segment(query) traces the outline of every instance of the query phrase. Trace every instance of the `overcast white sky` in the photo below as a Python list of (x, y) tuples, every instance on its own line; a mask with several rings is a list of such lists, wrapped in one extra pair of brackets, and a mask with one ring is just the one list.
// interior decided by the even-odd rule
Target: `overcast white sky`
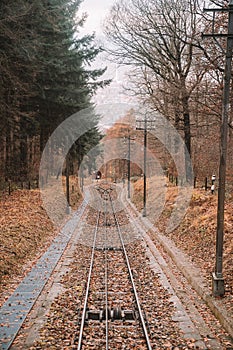
[[(97, 45), (105, 45), (104, 40), (103, 30), (103, 26), (104, 20), (111, 8), (111, 6), (118, 0), (84, 0), (80, 6), (79, 10), (79, 14), (86, 12), (88, 15), (87, 19), (82, 30), (80, 30), (80, 34), (92, 34), (94, 31), (96, 35), (96, 41)], [(105, 88), (103, 92), (100, 88), (95, 98), (98, 102), (109, 99), (112, 97), (115, 101), (115, 99), (124, 97), (122, 94), (122, 81), (125, 80), (125, 67), (120, 67), (114, 63), (107, 60), (107, 55), (105, 52), (97, 56), (92, 68), (105, 68), (107, 65), (107, 70), (102, 77), (104, 79), (112, 79), (113, 81), (110, 86)]]
[(90, 33), (94, 32), (95, 31), (97, 36), (101, 35), (102, 33), (101, 27), (105, 17), (113, 4), (116, 0), (83, 0), (83, 1), (80, 7), (80, 12), (85, 12), (89, 15), (88, 16), (87, 20), (84, 26), (84, 31)]
[[(104, 41), (103, 30), (103, 26), (104, 20), (108, 13), (111, 7), (116, 0), (83, 0), (80, 6), (79, 10), (79, 14), (86, 13), (88, 16), (83, 28), (80, 30), (80, 34), (91, 34), (95, 31), (96, 42), (97, 46), (104, 46), (103, 39)], [(94, 63), (93, 64), (93, 68), (103, 68), (108, 66), (108, 69), (104, 76), (105, 79), (110, 79), (114, 78), (115, 72), (115, 65), (111, 64), (110, 62), (106, 60), (106, 53), (98, 55)]]

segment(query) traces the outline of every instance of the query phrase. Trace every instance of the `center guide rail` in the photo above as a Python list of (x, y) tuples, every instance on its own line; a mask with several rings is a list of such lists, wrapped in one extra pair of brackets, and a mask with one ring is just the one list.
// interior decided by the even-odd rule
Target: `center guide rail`
[(111, 203), (113, 208), (113, 213), (117, 227), (123, 250), (125, 258), (127, 265), (128, 271), (130, 276), (131, 284), (132, 282), (133, 291), (137, 305), (138, 310), (141, 324), (143, 329), (144, 335), (146, 340), (147, 346), (149, 350), (152, 350), (148, 333), (142, 310), (140, 304), (136, 288), (134, 281), (132, 272), (129, 261), (125, 246), (122, 236), (119, 223), (115, 212), (114, 209), (113, 203), (110, 196)]
[[(103, 246), (101, 250), (103, 255), (103, 263), (104, 287), (103, 292), (95, 290), (95, 295), (100, 294), (104, 294), (103, 310), (100, 310), (97, 317), (91, 320), (102, 321), (97, 331), (102, 342), (103, 342), (103, 336), (101, 333), (101, 326), (105, 325), (105, 344), (102, 345), (101, 349), (116, 349), (111, 346), (109, 341), (110, 321), (118, 320), (116, 323), (111, 323), (111, 327), (125, 327), (124, 318), (122, 315), (128, 314), (129, 316), (130, 311), (122, 311), (121, 307), (117, 308), (111, 309), (111, 303), (114, 304), (109, 298), (109, 293), (114, 294), (117, 301), (117, 297), (120, 287), (115, 291), (110, 291), (116, 279), (111, 280), (111, 273), (121, 275), (122, 279), (127, 278), (128, 282), (127, 293), (132, 295), (133, 308), (137, 311), (134, 313), (134, 318), (127, 318), (132, 321), (129, 327), (135, 327), (135, 342), (137, 342), (136, 338), (139, 337), (138, 333), (141, 334), (139, 347), (151, 350), (152, 348), (150, 341), (146, 324), (136, 288), (127, 252), (122, 235), (119, 221), (116, 212), (111, 194), (114, 188), (110, 187), (108, 188), (96, 187), (97, 190), (103, 200), (102, 209), (97, 211), (97, 218), (94, 230), (94, 235), (89, 269), (83, 306), (77, 349), (80, 350), (83, 348), (87, 349), (84, 339), (86, 339), (85, 335), (86, 329), (85, 327), (88, 327), (88, 313), (90, 313), (88, 303), (92, 287), (93, 282), (92, 280), (96, 262), (96, 254), (99, 250), (97, 240), (98, 240), (97, 236), (103, 234), (104, 242)], [(118, 271), (111, 271), (111, 254), (112, 248), (107, 243), (109, 240), (107, 228), (107, 227), (111, 226), (114, 228), (115, 236), (118, 237), (119, 247), (116, 252), (121, 255), (121, 262), (117, 264), (123, 264), (125, 268)], [(105, 233), (99, 229), (104, 229), (101, 225), (101, 215), (105, 218), (104, 219)], [(111, 210), (112, 222), (109, 218), (109, 213)], [(91, 344), (91, 348), (94, 348), (95, 344)], [(140, 347), (143, 338), (143, 347)], [(95, 349), (100, 349), (97, 344)], [(119, 326), (118, 322), (123, 322)], [(138, 327), (140, 327), (140, 332), (138, 332)], [(115, 332), (111, 331), (111, 336)], [(94, 309), (93, 314), (97, 311)], [(112, 224), (108, 224), (110, 220)], [(122, 275), (126, 273), (126, 277)]]

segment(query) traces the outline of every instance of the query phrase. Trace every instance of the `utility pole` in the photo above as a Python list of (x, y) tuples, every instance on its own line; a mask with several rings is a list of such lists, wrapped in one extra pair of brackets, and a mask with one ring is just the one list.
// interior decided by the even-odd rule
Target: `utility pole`
[(81, 165), (80, 174), (80, 186), (82, 193), (83, 191), (84, 181), (84, 177), (83, 168)]
[(147, 170), (147, 119), (145, 115), (144, 135), (144, 184), (143, 201), (143, 216), (146, 217), (146, 188)]
[[(145, 116), (143, 120), (136, 120), (136, 122), (138, 125), (136, 128), (136, 130), (143, 130), (144, 132), (144, 157), (143, 184), (143, 210), (142, 214), (145, 218), (147, 214), (146, 207), (147, 203), (146, 202), (146, 194), (147, 188), (146, 184), (147, 176), (147, 139), (148, 123), (147, 116)], [(150, 121), (151, 128), (152, 130), (152, 127), (153, 121)]]
[(70, 170), (69, 167), (70, 167), (69, 154), (67, 154), (66, 163), (66, 196), (67, 202), (66, 213), (69, 214), (70, 214), (70, 188), (69, 177), (70, 173), (69, 175)]
[[(68, 214), (70, 214), (71, 210), (70, 203), (70, 184), (69, 180), (70, 172), (70, 155), (68, 150), (66, 157), (66, 173), (65, 171), (66, 179), (66, 197), (67, 201), (66, 212)], [(66, 138), (67, 146), (67, 148), (69, 143), (68, 140), (68, 136)]]
[(131, 149), (131, 144), (130, 133), (128, 136), (128, 198), (130, 198), (130, 171), (131, 173), (130, 165)]
[[(231, 74), (232, 57), (233, 47), (233, 0), (230, 0), (227, 8), (216, 9), (218, 8), (210, 9), (204, 9), (204, 11), (211, 11), (215, 14), (217, 12), (228, 12), (228, 30), (227, 34), (221, 34), (215, 33), (207, 34), (203, 34), (203, 37), (227, 37), (227, 44), (225, 64), (224, 82), (222, 106), (222, 119), (221, 130), (220, 153), (219, 176), (218, 201), (217, 216), (216, 248), (216, 256), (215, 269), (212, 280), (212, 288), (214, 296), (224, 296), (225, 291), (223, 273), (223, 251), (224, 229), (224, 218), (225, 196), (226, 172), (227, 145), (228, 127), (228, 118), (230, 106), (229, 103), (230, 96)], [(213, 29), (214, 27), (214, 21), (213, 23)]]

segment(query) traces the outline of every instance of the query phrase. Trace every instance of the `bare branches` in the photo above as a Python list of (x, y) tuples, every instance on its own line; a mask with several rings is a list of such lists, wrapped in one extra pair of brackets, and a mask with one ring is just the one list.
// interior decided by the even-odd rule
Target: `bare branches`
[[(224, 31), (226, 27), (226, 14), (222, 13), (215, 21), (213, 30), (212, 19), (207, 12), (203, 14), (203, 0), (195, 0), (120, 0), (114, 6), (106, 24), (106, 33), (111, 43), (111, 49), (108, 50), (114, 60), (122, 64), (126, 64), (134, 69), (131, 75), (132, 84), (128, 88), (138, 97), (172, 121), (177, 129), (181, 131), (184, 136), (187, 148), (191, 151), (191, 135), (200, 138), (203, 133), (197, 129), (205, 128), (209, 134), (212, 124), (215, 133), (220, 120), (221, 110), (221, 101), (223, 70), (223, 50), (225, 50), (225, 42), (221, 39), (215, 44), (213, 39), (202, 40), (201, 32), (211, 32), (211, 30)], [(219, 5), (219, 2), (213, 1), (213, 6)], [(232, 128), (232, 122), (229, 122), (229, 127)], [(225, 2), (221, 2), (222, 6), (226, 6)]]

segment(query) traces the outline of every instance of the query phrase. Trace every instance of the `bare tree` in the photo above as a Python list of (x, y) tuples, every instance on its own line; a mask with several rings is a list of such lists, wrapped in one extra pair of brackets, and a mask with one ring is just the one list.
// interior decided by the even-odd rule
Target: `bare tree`
[[(133, 66), (141, 69), (144, 88), (150, 89), (149, 93), (153, 98), (156, 109), (164, 109), (165, 115), (169, 118), (170, 109), (164, 107), (173, 105), (173, 116), (176, 125), (182, 126), (184, 134), (185, 143), (190, 154), (191, 151), (190, 97), (203, 78), (206, 71), (206, 67), (202, 65), (200, 70), (199, 59), (200, 51), (197, 50), (199, 43), (201, 29), (200, 26), (200, 17), (198, 14), (198, 5), (197, 0), (192, 1), (188, 0), (158, 0), (154, 1), (150, 0), (120, 0), (113, 6), (105, 27), (105, 31), (108, 37), (114, 46), (111, 52), (114, 57), (119, 63)], [(156, 96), (153, 92), (153, 87), (156, 87)], [(147, 75), (144, 74), (146, 67)]]

